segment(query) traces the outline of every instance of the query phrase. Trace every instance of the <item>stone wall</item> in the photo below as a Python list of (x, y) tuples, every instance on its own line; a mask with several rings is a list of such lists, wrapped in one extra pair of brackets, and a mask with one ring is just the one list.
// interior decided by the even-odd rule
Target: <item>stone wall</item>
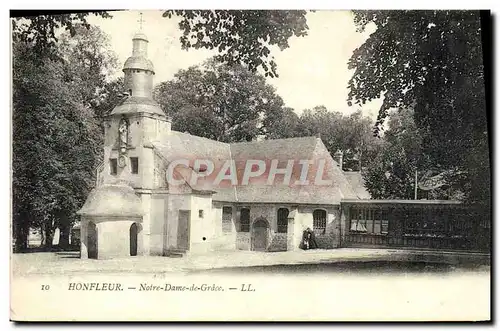
[[(339, 222), (338, 211), (338, 206), (298, 206), (274, 204), (264, 204), (232, 205), (233, 211), (233, 226), (230, 233), (222, 233), (222, 207), (227, 205), (215, 201), (213, 209), (214, 223), (215, 232), (212, 244), (213, 251), (222, 250), (252, 250), (252, 243), (251, 239), (252, 229), (248, 232), (240, 232), (240, 227), (239, 220), (241, 208), (250, 208), (250, 221), (252, 225), (257, 218), (263, 218), (267, 220), (270, 226), (270, 234), (267, 251), (276, 251), (299, 250), (300, 243), (303, 231), (308, 227), (313, 228), (313, 211), (318, 208), (326, 211), (328, 220), (326, 230), (324, 235), (318, 237), (318, 242), (319, 248), (325, 249), (329, 249), (337, 247)], [(289, 216), (288, 233), (277, 233), (277, 210), (284, 207), (288, 208), (290, 212)]]
[(320, 249), (328, 249), (337, 248), (339, 245), (340, 214), (339, 211), (338, 206), (320, 206), (316, 207), (304, 206), (299, 208), (299, 221), (302, 227), (301, 230), (301, 237), (303, 232), (307, 227), (314, 228), (313, 223), (313, 214), (314, 210), (319, 209), (325, 210), (327, 213), (327, 222), (325, 232), (325, 234), (321, 235), (316, 235), (317, 242)]
[(287, 249), (287, 234), (285, 233), (274, 233), (272, 235), (270, 244), (268, 248), (268, 251), (272, 252), (281, 251), (286, 251)]
[(236, 249), (241, 250), (250, 250), (251, 246), (250, 241), (250, 233), (248, 232), (238, 232), (236, 238)]
[(318, 235), (316, 236), (316, 240), (319, 247), (317, 248), (324, 249), (330, 249), (335, 248), (334, 245), (334, 235), (330, 233), (331, 234)]

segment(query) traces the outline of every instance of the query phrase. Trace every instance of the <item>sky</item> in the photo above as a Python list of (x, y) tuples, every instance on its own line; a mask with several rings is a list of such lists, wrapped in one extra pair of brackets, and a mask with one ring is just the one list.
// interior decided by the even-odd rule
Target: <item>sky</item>
[[(347, 63), (353, 51), (362, 44), (373, 30), (362, 33), (357, 32), (350, 11), (324, 11), (312, 12), (307, 13), (308, 35), (304, 37), (292, 37), (289, 41), (290, 47), (282, 51), (273, 47), (272, 54), (277, 64), (279, 78), (266, 78), (269, 84), (273, 85), (288, 107), (292, 107), (299, 114), (305, 109), (323, 105), (330, 110), (349, 114), (361, 108), (357, 105), (349, 107), (346, 102), (348, 93), (347, 85), (352, 73), (347, 67)], [(180, 70), (199, 64), (216, 54), (214, 50), (182, 50), (179, 39), (182, 33), (178, 26), (179, 18), (174, 17), (170, 19), (162, 17), (163, 11), (142, 11), (143, 17), (142, 31), (146, 34), (149, 40), (148, 56), (155, 66), (155, 83), (170, 80)], [(89, 18), (89, 22), (98, 26), (109, 35), (111, 47), (118, 57), (120, 67), (131, 54), (132, 44), (131, 38), (140, 28), (138, 11), (111, 12), (113, 19), (104, 19), (93, 16)], [(361, 107), (365, 115), (375, 119), (382, 100), (376, 100)], [(123, 74), (118, 70), (117, 76)]]

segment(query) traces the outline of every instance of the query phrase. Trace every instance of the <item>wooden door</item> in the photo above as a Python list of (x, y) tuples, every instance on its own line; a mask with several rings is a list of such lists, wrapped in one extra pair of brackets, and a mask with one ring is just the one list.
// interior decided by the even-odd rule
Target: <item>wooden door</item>
[(97, 228), (95, 223), (91, 222), (88, 223), (87, 236), (87, 244), (88, 258), (91, 259), (97, 259), (98, 257), (98, 241)]
[(178, 222), (177, 243), (177, 248), (184, 250), (189, 250), (190, 246), (190, 210), (179, 210)]
[(136, 223), (133, 223), (130, 228), (130, 255), (133, 256), (137, 256), (137, 250), (138, 232), (138, 228)]
[(252, 250), (257, 251), (266, 251), (267, 249), (269, 238), (269, 225), (267, 221), (263, 219), (257, 220), (254, 224), (252, 228)]

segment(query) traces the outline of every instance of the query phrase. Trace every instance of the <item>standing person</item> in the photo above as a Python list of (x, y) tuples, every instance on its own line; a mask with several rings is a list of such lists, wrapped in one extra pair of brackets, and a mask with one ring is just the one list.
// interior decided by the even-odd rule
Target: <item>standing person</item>
[(304, 230), (300, 246), (301, 249), (305, 250), (309, 249), (309, 233), (307, 229), (305, 230)]
[(319, 248), (316, 240), (314, 231), (312, 230), (308, 227), (306, 231), (308, 232), (308, 248), (311, 249), (315, 249)]

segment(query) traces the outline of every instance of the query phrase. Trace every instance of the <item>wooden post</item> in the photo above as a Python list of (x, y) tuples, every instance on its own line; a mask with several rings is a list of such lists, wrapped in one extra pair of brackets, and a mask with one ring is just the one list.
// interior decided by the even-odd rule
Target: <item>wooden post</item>
[(417, 188), (418, 180), (417, 169), (415, 172), (415, 182), (414, 195), (414, 199), (417, 200)]

